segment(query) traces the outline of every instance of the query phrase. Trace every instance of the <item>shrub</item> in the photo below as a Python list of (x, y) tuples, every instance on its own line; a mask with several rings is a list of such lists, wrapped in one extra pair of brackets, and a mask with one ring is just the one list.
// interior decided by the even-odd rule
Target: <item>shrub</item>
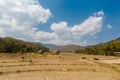
[(82, 59), (88, 59), (86, 57), (82, 57)]
[(95, 57), (94, 56), (94, 60), (99, 60), (99, 58)]

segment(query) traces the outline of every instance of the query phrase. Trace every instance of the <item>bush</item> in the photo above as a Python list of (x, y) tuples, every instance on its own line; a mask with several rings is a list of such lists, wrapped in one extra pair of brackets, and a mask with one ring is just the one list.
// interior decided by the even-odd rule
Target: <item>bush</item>
[(99, 58), (95, 57), (94, 56), (94, 60), (99, 60)]
[(4, 74), (2, 73), (4, 72), (0, 72), (0, 75)]
[(82, 57), (82, 59), (88, 59), (86, 57)]

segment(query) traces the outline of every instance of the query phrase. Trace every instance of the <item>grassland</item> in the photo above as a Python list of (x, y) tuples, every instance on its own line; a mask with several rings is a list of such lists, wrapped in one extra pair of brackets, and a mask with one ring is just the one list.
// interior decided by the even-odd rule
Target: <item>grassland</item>
[[(5, 54), (1, 53), (0, 56), (0, 80), (120, 80), (120, 59), (119, 57), (107, 56), (101, 56), (85, 55), (81, 55), (70, 53), (62, 53), (59, 55), (55, 55), (47, 54), (43, 55), (37, 54), (26, 54), (24, 55), (25, 59), (22, 63), (21, 59), (21, 55), (19, 54)], [(99, 60), (95, 60), (92, 58), (96, 57), (100, 59)], [(84, 60), (83, 58), (84, 56)]]

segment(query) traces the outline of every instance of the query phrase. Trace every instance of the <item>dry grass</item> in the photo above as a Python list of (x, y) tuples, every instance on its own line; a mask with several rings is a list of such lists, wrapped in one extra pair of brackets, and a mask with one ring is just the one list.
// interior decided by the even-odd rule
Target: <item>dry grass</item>
[[(64, 54), (56, 55), (44, 55), (44, 56), (37, 54), (31, 55), (33, 54), (25, 54), (25, 62), (21, 62), (20, 59), (20, 55), (18, 54), (13, 54), (9, 55), (7, 54), (0, 54), (0, 80), (120, 80), (120, 76), (119, 78), (120, 72), (119, 73), (120, 67), (120, 65), (119, 65), (115, 63), (109, 64), (102, 60), (118, 60), (120, 59), (115, 57), (109, 56), (111, 57), (101, 56), (81, 55), (69, 53), (69, 54), (62, 53)], [(97, 57), (101, 60), (94, 61), (96, 60), (93, 60), (94, 57)], [(86, 57), (86, 59), (82, 59), (82, 57)], [(29, 62), (29, 60), (32, 60), (32, 62)]]

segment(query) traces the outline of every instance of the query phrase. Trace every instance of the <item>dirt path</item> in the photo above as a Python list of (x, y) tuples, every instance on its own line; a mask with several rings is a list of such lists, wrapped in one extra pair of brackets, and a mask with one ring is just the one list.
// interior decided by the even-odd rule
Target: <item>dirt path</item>
[(110, 60), (100, 60), (100, 62), (110, 64), (120, 64), (120, 59), (114, 59)]

